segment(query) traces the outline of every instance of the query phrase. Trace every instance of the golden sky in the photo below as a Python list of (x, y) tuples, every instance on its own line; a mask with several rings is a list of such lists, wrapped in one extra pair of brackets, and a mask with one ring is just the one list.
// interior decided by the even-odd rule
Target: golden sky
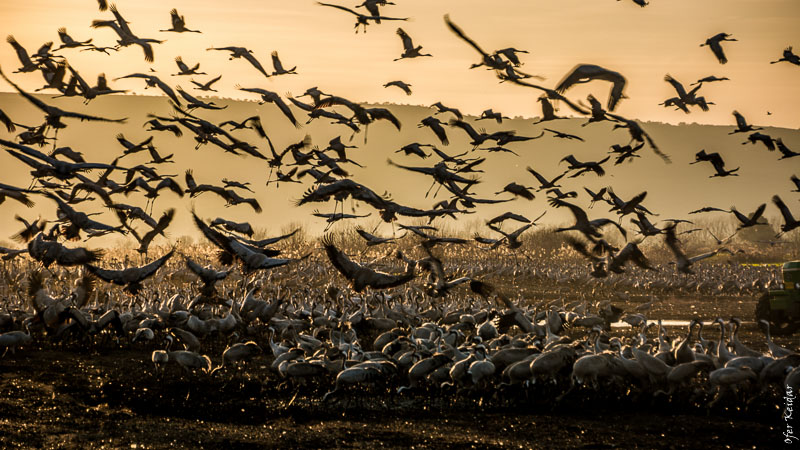
[[(577, 63), (597, 64), (627, 76), (626, 98), (615, 111), (620, 114), (645, 120), (732, 124), (731, 110), (737, 109), (756, 124), (795, 128), (800, 124), (800, 68), (786, 63), (768, 64), (780, 57), (784, 48), (794, 44), (800, 53), (800, 0), (655, 0), (642, 9), (629, 0), (539, 0), (535, 1), (399, 0), (382, 10), (386, 16), (411, 18), (408, 22), (386, 22), (369, 26), (367, 34), (353, 33), (354, 17), (347, 12), (317, 5), (315, 1), (238, 0), (230, 3), (217, 0), (117, 0), (117, 6), (137, 36), (168, 40), (155, 48), (155, 64), (146, 63), (139, 47), (131, 46), (111, 55), (67, 49), (61, 52), (88, 81), (103, 71), (111, 78), (154, 68), (168, 84), (190, 88), (189, 78), (168, 76), (177, 71), (173, 58), (180, 55), (188, 64), (201, 63), (201, 69), (210, 75), (195, 78), (203, 81), (222, 73), (223, 78), (216, 86), (223, 97), (254, 98), (233, 88), (236, 84), (298, 95), (311, 86), (358, 101), (429, 105), (437, 101), (476, 114), (489, 107), (510, 116), (534, 116), (538, 114), (537, 92), (498, 81), (491, 71), (467, 68), (479, 59), (478, 54), (447, 29), (442, 18), (446, 14), (487, 51), (513, 46), (531, 52), (521, 55), (525, 71), (546, 77), (542, 84), (552, 87)], [(92, 38), (97, 45), (113, 46), (116, 37), (111, 29), (91, 29), (92, 19), (112, 19), (112, 13), (98, 11), (95, 0), (27, 0), (0, 2), (0, 25), (32, 53), (46, 40), (58, 41), (57, 29), (64, 26), (77, 41)], [(657, 105), (675, 93), (662, 79), (668, 72), (686, 85), (707, 75), (726, 76), (732, 80), (703, 86), (700, 93), (715, 104), (710, 112), (693, 111), (690, 116)], [(246, 46), (271, 71), (270, 53), (277, 49), (285, 66), (297, 65), (299, 74), (266, 79), (244, 60), (229, 61), (225, 52), (206, 52), (207, 46)], [(707, 47), (698, 47), (707, 38), (724, 30), (740, 40), (723, 44), (730, 63), (721, 66)], [(393, 61), (402, 52), (397, 23), (433, 58)], [(185, 16), (188, 28), (203, 30), (203, 34), (158, 32), (170, 26), (169, 10), (174, 7)], [(590, 91), (604, 102), (608, 94), (608, 83), (596, 82), (569, 91), (570, 98), (583, 99)], [(7, 73), (20, 66), (11, 45), (0, 45), (0, 63)], [(24, 88), (41, 87), (41, 74), (31, 73), (13, 76)], [(111, 86), (144, 93), (142, 80), (119, 80)], [(412, 84), (413, 96), (382, 85), (395, 79)], [(356, 1), (341, 4), (353, 7)]]

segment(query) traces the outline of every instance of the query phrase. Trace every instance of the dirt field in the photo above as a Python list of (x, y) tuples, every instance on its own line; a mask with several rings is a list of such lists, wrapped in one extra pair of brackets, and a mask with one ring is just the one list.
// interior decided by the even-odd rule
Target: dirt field
[(686, 448), (707, 447), (758, 448), (781, 442), (778, 414), (767, 402), (759, 402), (742, 412), (723, 404), (712, 411), (660, 400), (626, 398), (601, 398), (592, 393), (580, 393), (556, 407), (535, 398), (513, 405), (482, 408), (478, 399), (462, 399), (450, 405), (416, 396), (375, 401), (358, 398), (346, 408), (343, 403), (321, 404), (315, 400), (322, 391), (314, 388), (303, 389), (293, 404), (288, 406), (295, 389), (275, 385), (278, 381), (261, 369), (220, 381), (168, 372), (163, 378), (154, 374), (147, 352), (122, 350), (99, 354), (47, 351), (26, 352), (1, 361), (0, 444), (3, 448), (160, 448), (179, 447), (212, 448), (259, 448), (283, 445), (308, 448), (414, 448), (538, 448)]
[[(178, 367), (159, 375), (150, 361), (150, 348), (111, 343), (91, 350), (75, 346), (27, 348), (0, 360), (0, 448), (260, 448), (282, 446), (302, 448), (657, 448), (774, 448), (782, 443), (783, 422), (779, 416), (783, 400), (774, 393), (761, 397), (747, 406), (732, 397), (709, 410), (701, 405), (704, 398), (653, 398), (649, 395), (576, 391), (556, 405), (551, 387), (545, 385), (529, 391), (500, 391), (483, 399), (470, 395), (389, 395), (375, 392), (355, 394), (324, 404), (319, 401), (332, 379), (313, 386), (290, 386), (269, 371), (267, 357), (250, 362), (246, 370), (226, 372), (216, 377), (184, 374)], [(705, 317), (738, 315), (749, 318), (752, 300), (729, 298), (712, 300), (671, 299), (667, 306), (658, 303), (650, 316), (686, 320), (697, 310)], [(751, 347), (763, 349), (763, 338), (753, 325), (743, 327), (741, 339)], [(777, 340), (781, 345), (797, 347), (796, 337)], [(629, 308), (638, 300), (630, 299)], [(715, 336), (716, 328), (706, 336)]]

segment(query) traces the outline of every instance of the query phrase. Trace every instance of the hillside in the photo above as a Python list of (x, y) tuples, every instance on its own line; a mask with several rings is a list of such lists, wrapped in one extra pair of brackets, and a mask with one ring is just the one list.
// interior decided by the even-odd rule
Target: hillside
[[(586, 142), (559, 140), (548, 133), (540, 139), (506, 145), (519, 155), (473, 151), (463, 130), (447, 127), (450, 146), (442, 146), (430, 130), (415, 125), (435, 110), (419, 106), (387, 105), (403, 124), (401, 132), (385, 121), (375, 123), (349, 141), (350, 129), (318, 119), (296, 130), (274, 105), (232, 100), (213, 99), (228, 108), (221, 111), (198, 111), (199, 116), (217, 123), (258, 114), (278, 150), (311, 135), (313, 144), (325, 149), (330, 139), (340, 135), (345, 143), (358, 146), (347, 154), (365, 167), (345, 166), (355, 180), (380, 193), (389, 192), (395, 201), (425, 210), (446, 197), (443, 189), (437, 197), (423, 197), (431, 182), (428, 177), (388, 166), (387, 159), (410, 166), (432, 166), (438, 159), (434, 156), (425, 160), (393, 153), (403, 145), (414, 142), (435, 144), (450, 155), (468, 152), (464, 157), (488, 157), (474, 192), (480, 197), (491, 197), (511, 181), (532, 187), (537, 182), (525, 169), (527, 165), (552, 178), (566, 169), (558, 160), (570, 153), (580, 160), (600, 160), (606, 156), (610, 145), (628, 143), (627, 130), (613, 130), (609, 122), (581, 126), (583, 119), (566, 119), (533, 126), (531, 118), (516, 118), (499, 124), (485, 120), (473, 124), (488, 131), (515, 130), (519, 136), (538, 136), (544, 126), (582, 136)], [(747, 214), (778, 193), (799, 216), (800, 206), (788, 177), (800, 171), (796, 160), (778, 160), (780, 153), (767, 151), (763, 145), (742, 145), (746, 134), (728, 135), (734, 126), (646, 124), (642, 125), (673, 162), (667, 165), (648, 148), (634, 162), (616, 166), (606, 162), (607, 175), (561, 179), (562, 190), (575, 190), (581, 195), (575, 202), (585, 206), (589, 200), (582, 187), (596, 190), (609, 185), (625, 200), (645, 190), (649, 193), (644, 204), (663, 218), (686, 218), (689, 211), (705, 206), (727, 208), (733, 205)], [(170, 108), (164, 97), (120, 96), (97, 98), (87, 108), (77, 99), (49, 100), (63, 108), (108, 117), (128, 117), (126, 125), (67, 121), (69, 126), (58, 134), (58, 143), (83, 152), (88, 161), (109, 162), (122, 153), (115, 137), (119, 132), (136, 143), (154, 134), (154, 144), (162, 155), (174, 153), (175, 163), (161, 166), (159, 172), (177, 175), (182, 186), (185, 169), (192, 169), (198, 183), (221, 184), (222, 177), (250, 183), (265, 212), (256, 215), (246, 204), (226, 209), (223, 201), (207, 193), (193, 200), (166, 193), (155, 202), (155, 215), (172, 206), (179, 211), (170, 236), (197, 235), (188, 214), (193, 205), (204, 218), (224, 217), (236, 221), (249, 221), (254, 227), (276, 232), (291, 223), (302, 223), (318, 234), (325, 226), (324, 220), (309, 216), (312, 211), (333, 212), (333, 204), (315, 204), (297, 208), (293, 204), (311, 184), (308, 178), (301, 184), (264, 185), (270, 170), (266, 162), (250, 157), (235, 157), (210, 144), (195, 150), (191, 134), (178, 139), (169, 133), (144, 131), (148, 113), (170, 115)], [(571, 220), (568, 212), (550, 209), (543, 191), (532, 201), (518, 199), (508, 203), (481, 206), (476, 214), (465, 216), (457, 223), (447, 218), (442, 222), (459, 228), (510, 210), (532, 218), (549, 209), (542, 222), (554, 224)], [(37, 205), (29, 210), (12, 201), (6, 202), (0, 221), (0, 241), (19, 229), (13, 215), (53, 217), (53, 201), (37, 197)], [(0, 95), (0, 108), (17, 122), (32, 125), (41, 121), (41, 114), (19, 95), (4, 93)], [(720, 153), (730, 168), (741, 166), (738, 177), (708, 178), (714, 172), (709, 163), (690, 165), (699, 149)], [(30, 182), (29, 168), (6, 153), (2, 155), (2, 183), (26, 187)], [(800, 131), (768, 127), (763, 133), (782, 138), (788, 147), (800, 152)], [(268, 148), (251, 129), (233, 133), (269, 154)], [(142, 164), (150, 160), (146, 152), (123, 158), (123, 166)], [(377, 225), (377, 214), (369, 207), (357, 206), (359, 214), (372, 213), (363, 223), (369, 226)], [(133, 194), (125, 201), (143, 207), (146, 200), (140, 194)], [(78, 204), (78, 209), (88, 212), (99, 211), (96, 202)], [(592, 210), (591, 217), (611, 217), (600, 204)], [(778, 211), (770, 202), (766, 216), (777, 220)], [(305, 113), (292, 107), (300, 122), (305, 123)], [(0, 137), (7, 139), (13, 137), (2, 128)], [(111, 224), (116, 220), (106, 213), (103, 217)], [(351, 201), (345, 203), (345, 212), (351, 212)], [(392, 233), (387, 225), (380, 233)], [(443, 121), (451, 115), (438, 115)]]

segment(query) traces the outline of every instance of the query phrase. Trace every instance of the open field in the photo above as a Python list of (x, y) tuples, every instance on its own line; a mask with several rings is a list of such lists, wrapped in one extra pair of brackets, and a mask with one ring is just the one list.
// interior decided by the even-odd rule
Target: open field
[(340, 2), (295, 1), (141, 0), (2, 0), (0, 20), (6, 33), (0, 56), (0, 448), (565, 448), (770, 448), (800, 442), (800, 423), (793, 412), (800, 382), (800, 112), (798, 0), (604, 0), (495, 1), (431, 0)]
[[(781, 395), (777, 387), (758, 394), (759, 384), (744, 385), (740, 393), (725, 397), (712, 406), (704, 373), (673, 396), (652, 395), (655, 388), (620, 379), (605, 380), (597, 392), (588, 384), (557, 400), (569, 387), (569, 367), (551, 383), (502, 387), (499, 373), (481, 385), (440, 388), (427, 383), (413, 391), (395, 392), (405, 381), (407, 367), (388, 379), (360, 384), (323, 402), (321, 398), (334, 385), (335, 370), (306, 379), (281, 376), (274, 368), (268, 326), (279, 327), (282, 320), (303, 318), (309, 324), (302, 336), (324, 336), (341, 325), (313, 327), (303, 310), (317, 318), (325, 315), (345, 326), (365, 299), (343, 289), (334, 300), (325, 290), (328, 285), (342, 287), (342, 280), (313, 249), (315, 242), (296, 241), (297, 253), (313, 252), (293, 269), (275, 269), (270, 275), (253, 277), (247, 286), (262, 285), (260, 297), (271, 303), (280, 297), (286, 300), (272, 318), (247, 320), (244, 309), (239, 309), (243, 322), (231, 332), (214, 332), (202, 338), (201, 353), (209, 355), (215, 368), (228, 344), (252, 339), (265, 351), (243, 365), (224, 369), (212, 376), (200, 371), (187, 372), (175, 364), (159, 370), (150, 362), (152, 350), (163, 348), (170, 320), (167, 313), (152, 340), (134, 342), (133, 329), (118, 337), (109, 330), (89, 336), (80, 330), (57, 338), (43, 330), (33, 332), (34, 341), (0, 360), (0, 446), (11, 448), (166, 448), (170, 447), (249, 448), (290, 444), (301, 447), (577, 448), (684, 448), (761, 447), (782, 442)], [(643, 271), (604, 281), (586, 277), (582, 262), (570, 253), (544, 259), (562, 278), (551, 275), (529, 258), (486, 258), (479, 263), (472, 250), (442, 249), (446, 270), (478, 277), (488, 276), (531, 317), (553, 305), (563, 313), (576, 301), (588, 303), (587, 316), (605, 302), (631, 312), (656, 298), (646, 313), (649, 319), (682, 320), (740, 317), (745, 321), (738, 338), (753, 350), (768, 352), (763, 335), (752, 322), (758, 288), (699, 284), (689, 277), (673, 284), (646, 279)], [(134, 311), (157, 319), (167, 297), (179, 292), (183, 300), (172, 304), (173, 314), (195, 295), (197, 284), (176, 256), (136, 299), (98, 285), (86, 310)], [(410, 287), (387, 291), (392, 309), (403, 312), (402, 305), (415, 308), (420, 316), (396, 323), (408, 333), (432, 311), (502, 312), (506, 309), (458, 287), (443, 300), (420, 296), (421, 280)], [(779, 272), (776, 266), (756, 266), (720, 261), (695, 267), (709, 276), (721, 271), (739, 282), (774, 279)], [(24, 303), (29, 263), (17, 259), (5, 266), (7, 309), (30, 309)], [(76, 273), (59, 267), (46, 286), (47, 292), (69, 293)], [(232, 299), (243, 300), (243, 279), (235, 272), (218, 287)], [(201, 318), (224, 317), (228, 307), (198, 305), (190, 310)], [(628, 343), (639, 330), (614, 326), (603, 335)], [(587, 329), (571, 325), (559, 333), (576, 343), (588, 339)], [(206, 246), (181, 247), (180, 252), (203, 262)], [(380, 252), (368, 252), (363, 259), (375, 258), (375, 264), (397, 265)], [(359, 338), (367, 351), (378, 332), (365, 328)], [(796, 336), (775, 338), (776, 344), (798, 350)], [(381, 316), (378, 297), (369, 298), (368, 316)], [(136, 257), (121, 250), (106, 256), (112, 262)], [(468, 350), (471, 335), (479, 334), (474, 328), (455, 343)], [(513, 326), (506, 332), (512, 337), (536, 336)], [(677, 342), (686, 329), (667, 327), (668, 335)], [(667, 263), (659, 271), (666, 281), (676, 277)], [(703, 337), (715, 340), (719, 327), (709, 326)], [(490, 356), (503, 347), (486, 341)], [(434, 318), (446, 330), (456, 327)]]

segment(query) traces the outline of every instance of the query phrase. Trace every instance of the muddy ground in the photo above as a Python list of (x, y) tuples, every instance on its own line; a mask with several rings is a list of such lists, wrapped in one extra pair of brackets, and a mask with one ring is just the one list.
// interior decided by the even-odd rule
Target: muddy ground
[[(63, 347), (39, 343), (0, 360), (0, 448), (267, 448), (272, 447), (323, 448), (776, 448), (782, 445), (785, 422), (779, 417), (783, 401), (776, 392), (761, 396), (748, 405), (733, 396), (708, 409), (706, 395), (680, 395), (670, 398), (628, 393), (577, 391), (556, 404), (552, 386), (540, 386), (527, 391), (509, 390), (482, 398), (475, 394), (429, 393), (390, 395), (385, 388), (370, 392), (352, 393), (326, 403), (318, 401), (333, 381), (324, 379), (319, 385), (295, 386), (282, 381), (269, 371), (269, 357), (252, 361), (245, 370), (231, 370), (213, 378), (200, 374), (187, 376), (177, 367), (158, 375), (150, 361), (151, 348), (111, 342), (90, 348), (73, 345)], [(655, 307), (649, 317), (688, 319), (699, 313), (708, 320), (715, 316), (752, 318), (753, 300), (736, 298), (718, 299), (672, 299)], [(754, 325), (745, 325), (739, 338), (754, 348), (765, 349), (764, 340)], [(796, 336), (777, 340), (779, 344), (797, 348), (800, 340)], [(631, 310), (641, 298), (615, 302)], [(716, 331), (708, 330), (707, 338), (716, 338)]]

